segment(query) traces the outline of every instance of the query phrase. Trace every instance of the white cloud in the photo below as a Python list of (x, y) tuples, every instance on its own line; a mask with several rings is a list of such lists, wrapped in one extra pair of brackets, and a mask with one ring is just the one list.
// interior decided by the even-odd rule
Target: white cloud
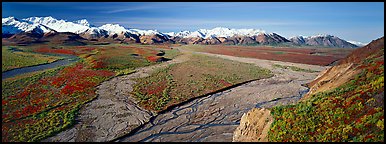
[(363, 46), (368, 44), (369, 43), (365, 43), (354, 41), (350, 41), (352, 40), (346, 42), (348, 42), (354, 44), (358, 46)]
[(108, 13), (108, 14), (121, 12), (132, 11), (140, 10), (151, 9), (155, 8), (154, 6), (148, 5), (146, 6), (140, 6), (125, 8), (114, 9), (114, 10), (101, 11), (101, 13)]

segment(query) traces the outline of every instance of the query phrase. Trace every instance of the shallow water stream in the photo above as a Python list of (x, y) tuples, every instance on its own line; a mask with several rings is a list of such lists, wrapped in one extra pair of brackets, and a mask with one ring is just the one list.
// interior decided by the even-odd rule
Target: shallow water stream
[[(64, 57), (64, 59), (58, 60), (54, 62), (45, 64), (38, 65), (25, 67), (13, 69), (8, 71), (2, 72), (2, 79), (4, 79), (27, 73), (44, 70), (58, 67), (68, 65), (79, 60), (79, 58), (75, 56), (71, 55), (57, 54), (54, 55)], [(22, 51), (22, 50), (14, 48), (9, 49), (12, 51)]]

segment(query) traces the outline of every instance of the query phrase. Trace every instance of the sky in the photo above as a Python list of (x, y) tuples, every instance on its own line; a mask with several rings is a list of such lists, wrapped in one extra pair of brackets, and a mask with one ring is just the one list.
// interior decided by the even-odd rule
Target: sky
[(148, 29), (157, 30), (161, 32), (177, 32), (185, 30), (194, 31), (200, 29), (211, 29), (216, 27), (261, 29), (268, 33), (274, 32), (287, 38), (300, 35), (309, 36), (320, 34), (328, 34), (340, 37), (342, 39), (367, 43), (380, 37), (384, 36), (384, 2), (287, 2), (2, 2), (2, 18), (13, 16), (20, 19), (36, 16), (51, 16), (57, 19), (61, 19), (72, 21), (83, 19), (87, 19), (89, 23), (96, 26), (100, 26), (108, 23), (119, 24), (127, 28)]

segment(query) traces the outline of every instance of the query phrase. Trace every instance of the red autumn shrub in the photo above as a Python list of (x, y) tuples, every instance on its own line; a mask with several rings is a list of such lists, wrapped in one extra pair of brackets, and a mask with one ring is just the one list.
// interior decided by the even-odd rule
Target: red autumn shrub
[(51, 53), (64, 54), (75, 55), (75, 52), (70, 50), (64, 49), (52, 49), (44, 47), (45, 48), (39, 48), (35, 50), (35, 52), (44, 53)]
[(147, 59), (148, 61), (155, 62), (159, 62), (162, 57), (158, 56), (148, 56)]

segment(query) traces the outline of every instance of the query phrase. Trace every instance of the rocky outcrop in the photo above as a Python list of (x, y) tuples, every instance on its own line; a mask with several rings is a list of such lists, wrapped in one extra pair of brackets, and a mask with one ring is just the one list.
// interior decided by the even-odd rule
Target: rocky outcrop
[(158, 34), (154, 34), (156, 35), (147, 35), (139, 36), (140, 42), (140, 43), (147, 44), (152, 44), (167, 43), (174, 43), (174, 41), (169, 39), (166, 36)]
[(129, 33), (126, 33), (125, 37), (122, 42), (127, 43), (140, 43), (140, 39), (138, 35), (133, 34)]
[(174, 37), (170, 38), (173, 39), (176, 43), (183, 44), (198, 44), (204, 40), (203, 38), (197, 37), (184, 38), (178, 37)]
[(169, 38), (176, 42), (174, 43), (185, 44), (193, 44), (212, 45), (216, 45), (220, 44), (225, 45), (251, 45), (258, 44), (267, 45), (285, 43), (290, 42), (290, 41), (283, 37), (275, 33), (269, 34), (261, 33), (261, 34), (253, 36), (242, 36), (238, 35), (230, 37), (210, 37), (206, 38), (196, 37), (184, 37), (174, 36)]
[(349, 81), (353, 77), (358, 74), (359, 74), (360, 70), (354, 69), (354, 65), (351, 63), (349, 64), (343, 64), (332, 67), (323, 72), (312, 82), (308, 85), (311, 87), (309, 92), (308, 92), (306, 96), (303, 97), (303, 99), (306, 99), (311, 95), (316, 93), (325, 91), (336, 88), (341, 85)]
[(233, 142), (268, 142), (267, 133), (273, 120), (273, 119), (270, 115), (270, 111), (266, 109), (262, 108), (254, 108), (247, 113), (243, 115), (241, 119), (240, 124), (236, 129), (233, 136)]
[(201, 44), (207, 45), (220, 44), (221, 43), (220, 40), (215, 37), (213, 38), (211, 38), (205, 39), (198, 44)]
[(290, 42), (290, 41), (283, 37), (275, 33), (270, 33), (272, 34), (259, 34), (256, 38), (255, 36), (256, 41), (260, 43), (261, 44), (276, 44), (281, 43)]
[(292, 43), (298, 45), (302, 45), (306, 44), (306, 40), (303, 36), (299, 36), (297, 37), (293, 37), (289, 39)]

